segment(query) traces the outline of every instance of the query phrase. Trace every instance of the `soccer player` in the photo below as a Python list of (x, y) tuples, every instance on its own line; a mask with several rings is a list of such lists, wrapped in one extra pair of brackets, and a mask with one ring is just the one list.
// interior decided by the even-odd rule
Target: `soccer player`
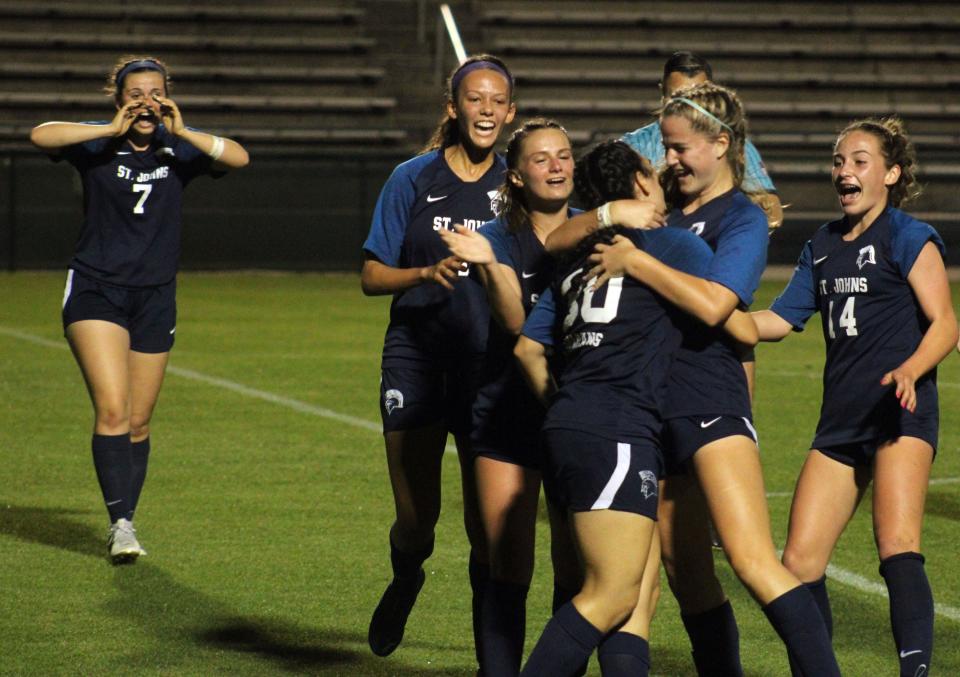
[[(585, 277), (593, 244), (615, 232), (605, 231), (591, 237), (559, 267), (555, 283), (530, 314), (515, 352), (538, 396), (551, 402), (543, 428), (544, 482), (549, 498), (567, 513), (584, 567), (584, 584), (574, 598), (555, 611), (524, 666), (523, 675), (576, 675), (597, 646), (604, 675), (646, 675), (649, 669), (649, 652), (645, 638), (615, 631), (634, 613), (647, 570), (658, 566), (649, 556), (654, 539), (659, 477), (663, 466), (659, 444), (662, 385), (672, 356), (680, 344), (680, 333), (670, 318), (670, 305), (646, 286), (631, 278), (617, 277), (598, 290)], [(703, 273), (710, 258), (709, 247), (692, 234), (676, 229), (626, 231), (634, 242), (692, 273)], [(555, 390), (547, 366), (546, 349), (555, 344), (563, 364)]]
[[(594, 207), (611, 200), (634, 198), (652, 203), (659, 211), (663, 210), (663, 193), (651, 164), (621, 141), (608, 141), (598, 145), (577, 162), (575, 176), (576, 187), (581, 203), (588, 207)], [(644, 674), (649, 670), (649, 649), (648, 645), (650, 613), (647, 608), (638, 605), (628, 622), (621, 625), (618, 631), (603, 641), (599, 657), (604, 674), (614, 675), (621, 674), (637, 675)], [(677, 253), (687, 252), (687, 256), (679, 258), (678, 266), (692, 265), (698, 258), (703, 259), (700, 269), (705, 270), (705, 262), (712, 256), (708, 247), (681, 230), (650, 232), (646, 242), (663, 255), (670, 252), (656, 243), (669, 243), (679, 238)], [(639, 597), (633, 598), (646, 601), (656, 596), (659, 583), (659, 542), (654, 532), (648, 556), (639, 585)], [(737, 338), (752, 345), (756, 342), (756, 328), (749, 316), (737, 311), (725, 327)], [(540, 372), (541, 378), (535, 383), (538, 390), (548, 388), (547, 373)], [(536, 343), (522, 339), (534, 352), (533, 357), (539, 359), (540, 349)], [(679, 313), (674, 312), (674, 321), (683, 321)], [(683, 245), (684, 237), (693, 242)], [(589, 654), (588, 650), (583, 656), (584, 660)], [(572, 616), (568, 609), (566, 616)]]
[[(480, 510), (489, 556), (490, 576), (481, 610), (480, 647), (480, 672), (487, 676), (516, 675), (520, 670), (525, 634), (525, 605), (534, 566), (535, 529), (541, 480), (539, 438), (545, 410), (524, 382), (513, 356), (514, 343), (530, 310), (553, 279), (554, 262), (542, 245), (548, 234), (571, 216), (568, 200), (573, 188), (573, 154), (567, 132), (555, 121), (537, 118), (525, 121), (509, 138), (506, 150), (507, 173), (500, 191), (500, 215), (475, 232), (457, 225), (456, 232), (441, 230), (441, 236), (458, 259), (471, 263), (485, 285), (493, 317), (473, 417), (471, 437)], [(556, 555), (555, 587), (560, 590), (579, 587), (579, 570), (574, 556)], [(570, 542), (562, 530), (552, 538), (552, 549), (559, 553)]]
[(471, 544), (470, 575), (474, 596), (474, 618), (478, 618), (484, 582), (488, 574), (476, 498), (470, 442), (471, 412), (489, 326), (476, 319), (490, 317), (483, 287), (469, 276), (468, 265), (450, 254), (437, 232), (461, 224), (473, 230), (493, 217), (505, 163), (493, 150), (499, 135), (515, 114), (512, 77), (502, 61), (490, 55), (473, 56), (455, 69), (448, 81), (443, 119), (424, 152), (397, 167), (383, 188), (375, 208), (370, 233), (363, 247), (366, 258), (360, 278), (365, 295), (393, 294), (383, 352), (380, 399), (388, 468), (395, 501), (396, 517), (389, 534), (393, 577), (372, 616), (367, 639), (374, 654), (387, 657), (400, 643), (407, 619), (425, 579), (422, 564), (433, 551), (435, 525), (439, 517), (441, 463), (448, 431), (455, 435), (461, 468), (466, 530)]
[[(670, 474), (661, 496), (659, 512), (664, 563), (670, 585), (678, 600), (699, 674), (741, 674), (737, 633), (733, 612), (714, 573), (706, 515), (709, 510), (735, 573), (757, 599), (784, 642), (803, 657), (806, 675), (838, 674), (825, 626), (807, 589), (779, 562), (772, 541), (746, 376), (737, 351), (718, 330), (688, 333), (671, 370), (664, 410), (664, 446), (668, 451)], [(663, 107), (660, 120), (666, 152), (666, 200), (673, 208), (668, 217), (668, 226), (688, 229), (703, 238), (715, 252), (705, 277), (692, 276), (656, 260), (622, 237), (610, 245), (599, 245), (592, 272), (601, 284), (610, 277), (625, 274), (650, 286), (679, 308), (713, 328), (723, 324), (737, 306), (749, 306), (765, 263), (768, 227), (763, 212), (742, 193), (746, 118), (737, 94), (710, 82), (677, 91)], [(650, 219), (631, 220), (636, 211), (628, 202), (616, 201), (572, 219), (549, 238), (548, 249), (563, 249), (606, 222), (648, 228)]]
[[(770, 227), (775, 228), (782, 224), (783, 215), (782, 206), (776, 193), (776, 188), (767, 172), (759, 152), (748, 138), (745, 142), (745, 173), (743, 190), (754, 197), (767, 214)], [(659, 84), (662, 102), (666, 102), (675, 91), (692, 85), (711, 81), (713, 77), (712, 67), (704, 57), (688, 51), (677, 51), (664, 63), (662, 78)], [(624, 135), (622, 139), (643, 156), (649, 158), (658, 168), (664, 164), (665, 156), (659, 119), (647, 125)]]
[(938, 436), (938, 400), (935, 367), (951, 352), (959, 336), (943, 259), (943, 242), (935, 230), (898, 209), (917, 194), (915, 153), (900, 118), (855, 120), (840, 133), (834, 148), (832, 178), (843, 216), (821, 227), (805, 245), (790, 283), (768, 310), (754, 313), (762, 340), (780, 340), (792, 331), (801, 331), (811, 314), (820, 311), (826, 348), (822, 410), (816, 433), (796, 486), (783, 562), (813, 593), (829, 628), (833, 624), (824, 574), (837, 541), (873, 479), (873, 522), (881, 573), (887, 585), (893, 634), (899, 657), (901, 675), (912, 677), (930, 672), (935, 607), (919, 549), (925, 498)]
[(131, 563), (145, 553), (135, 534), (133, 520), (146, 475), (150, 447), (149, 426), (173, 343), (176, 324), (175, 281), (179, 256), (182, 194), (187, 184), (200, 174), (218, 174), (248, 164), (248, 153), (236, 142), (186, 127), (177, 104), (170, 97), (169, 68), (154, 57), (124, 57), (112, 68), (105, 90), (117, 109), (112, 121), (82, 123), (46, 122), (31, 130), (30, 141), (56, 161), (65, 159), (79, 171), (83, 186), (84, 222), (68, 272), (62, 311), (64, 333), (85, 380), (95, 413), (92, 447), (94, 465), (111, 523), (107, 545), (109, 558), (114, 564)]

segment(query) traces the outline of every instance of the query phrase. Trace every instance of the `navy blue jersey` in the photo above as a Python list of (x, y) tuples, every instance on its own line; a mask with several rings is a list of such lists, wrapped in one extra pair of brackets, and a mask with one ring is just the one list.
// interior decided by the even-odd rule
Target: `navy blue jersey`
[[(544, 410), (522, 378), (513, 355), (516, 338), (491, 319), (487, 350), (485, 354), (480, 386), (474, 407), (473, 422), (474, 448), (498, 447), (495, 451), (507, 453), (517, 448), (513, 455), (536, 453), (537, 439), (542, 423)], [(555, 263), (531, 228), (512, 231), (502, 217), (484, 224), (479, 230), (490, 242), (498, 263), (513, 269), (520, 284), (524, 314), (528, 315), (540, 296), (553, 280)], [(571, 209), (568, 216), (573, 216), (580, 211)]]
[[(880, 386), (881, 376), (900, 365), (915, 352), (927, 328), (928, 324), (907, 281), (911, 268), (924, 245), (931, 240), (943, 253), (943, 242), (933, 228), (894, 208), (887, 208), (866, 231), (850, 242), (843, 238), (849, 227), (844, 219), (824, 224), (804, 247), (792, 278), (785, 290), (772, 304), (770, 309), (800, 331), (813, 312), (820, 311), (827, 354), (823, 374), (823, 400), (816, 444), (825, 446), (876, 439), (881, 424), (877, 412), (896, 401), (894, 386)], [(918, 392), (928, 380), (935, 384), (935, 368), (917, 382)]]
[[(374, 213), (369, 236), (362, 247), (368, 255), (390, 267), (411, 268), (433, 265), (451, 254), (437, 233), (458, 223), (474, 230), (495, 215), (497, 191), (503, 180), (504, 162), (498, 155), (489, 170), (476, 182), (464, 182), (448, 166), (442, 150), (435, 150), (404, 162), (395, 169), (381, 191)], [(481, 354), (485, 349), (489, 311), (484, 290), (465, 267), (451, 292), (434, 283), (422, 284), (394, 294), (384, 347), (383, 366), (429, 366), (439, 360), (454, 360), (464, 356)]]
[[(70, 267), (104, 283), (128, 287), (160, 286), (175, 278), (180, 253), (182, 196), (184, 187), (195, 177), (203, 173), (223, 174), (212, 170), (212, 159), (194, 146), (170, 133), (160, 124), (147, 150), (137, 152), (122, 138), (102, 138), (62, 148), (54, 160), (65, 159), (79, 171), (83, 187), (84, 219), (79, 240)], [(104, 121), (87, 124), (110, 124)]]
[[(768, 241), (767, 221), (764, 212), (737, 189), (733, 189), (685, 216), (680, 210), (673, 210), (668, 217), (668, 226), (686, 229), (701, 237), (715, 253), (703, 277), (734, 291), (744, 308), (751, 303), (765, 266)], [(689, 316), (684, 323), (684, 342), (672, 367), (664, 416), (668, 418), (705, 414), (750, 417), (751, 410), (745, 374), (731, 338), (720, 328), (711, 329)]]
[[(676, 314), (673, 307), (648, 287), (629, 277), (613, 278), (594, 293), (581, 277), (592, 266), (587, 259), (589, 251), (563, 265), (550, 289), (545, 292), (526, 323), (523, 334), (546, 345), (553, 345), (555, 336), (563, 359), (558, 390), (547, 414), (544, 429), (569, 429), (587, 431), (604, 438), (621, 441), (650, 438), (658, 433), (664, 381), (673, 356), (680, 344), (681, 336), (673, 318)], [(638, 246), (668, 265), (697, 276), (705, 274), (711, 258), (710, 249), (698, 238), (681, 230), (664, 228), (650, 231), (631, 230), (623, 232)]]

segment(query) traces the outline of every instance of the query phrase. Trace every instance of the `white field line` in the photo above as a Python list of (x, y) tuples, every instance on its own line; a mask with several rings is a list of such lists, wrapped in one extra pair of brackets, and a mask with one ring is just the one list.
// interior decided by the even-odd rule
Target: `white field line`
[[(171, 366), (167, 370), (172, 374), (289, 408), (299, 412), (330, 419), (349, 425), (378, 433), (382, 431), (382, 427), (376, 423), (297, 400), (254, 388), (229, 380), (211, 376), (188, 369)], [(860, 575), (830, 564), (827, 570), (828, 577), (840, 583), (867, 593), (887, 598), (887, 591), (884, 585), (868, 579)], [(68, 349), (64, 341), (53, 341), (24, 332), (0, 326), (0, 334), (19, 339), (37, 345), (59, 349)], [(935, 604), (935, 610), (938, 615), (960, 623), (960, 609), (942, 604)], [(960, 478), (941, 478), (931, 480), (931, 484), (943, 484), (960, 482)], [(768, 496), (775, 497), (791, 496), (790, 492), (771, 492)], [(446, 451), (456, 451), (453, 447), (448, 446)]]
[[(801, 371), (780, 370), (776, 369), (768, 370), (761, 367), (757, 369), (757, 376), (768, 376), (780, 378), (791, 378), (802, 377), (818, 380), (822, 378), (821, 370)], [(960, 388), (960, 383), (945, 381), (938, 379), (937, 386), (955, 389)]]

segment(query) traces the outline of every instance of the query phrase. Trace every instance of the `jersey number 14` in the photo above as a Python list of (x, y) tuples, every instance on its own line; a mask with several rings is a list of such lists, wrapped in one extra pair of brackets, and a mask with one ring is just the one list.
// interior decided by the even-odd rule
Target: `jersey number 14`
[[(856, 297), (850, 296), (845, 302), (838, 320), (838, 324), (841, 329), (846, 331), (846, 336), (857, 336), (858, 334), (855, 312), (855, 301)], [(831, 339), (836, 339), (836, 334), (833, 321), (833, 313), (834, 301), (830, 299), (828, 310), (828, 334)]]

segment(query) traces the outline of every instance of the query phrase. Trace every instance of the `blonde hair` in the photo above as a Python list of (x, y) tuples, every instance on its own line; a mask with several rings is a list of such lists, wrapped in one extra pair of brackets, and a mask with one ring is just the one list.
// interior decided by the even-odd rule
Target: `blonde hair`
[[(729, 144), (726, 156), (735, 187), (742, 188), (745, 172), (745, 147), (747, 122), (741, 101), (734, 91), (711, 82), (705, 82), (680, 89), (674, 92), (661, 108), (659, 114), (660, 120), (670, 116), (679, 116), (688, 120), (693, 130), (715, 140), (722, 135), (728, 136)], [(664, 188), (670, 202), (679, 205), (676, 182), (670, 172), (664, 172)]]

